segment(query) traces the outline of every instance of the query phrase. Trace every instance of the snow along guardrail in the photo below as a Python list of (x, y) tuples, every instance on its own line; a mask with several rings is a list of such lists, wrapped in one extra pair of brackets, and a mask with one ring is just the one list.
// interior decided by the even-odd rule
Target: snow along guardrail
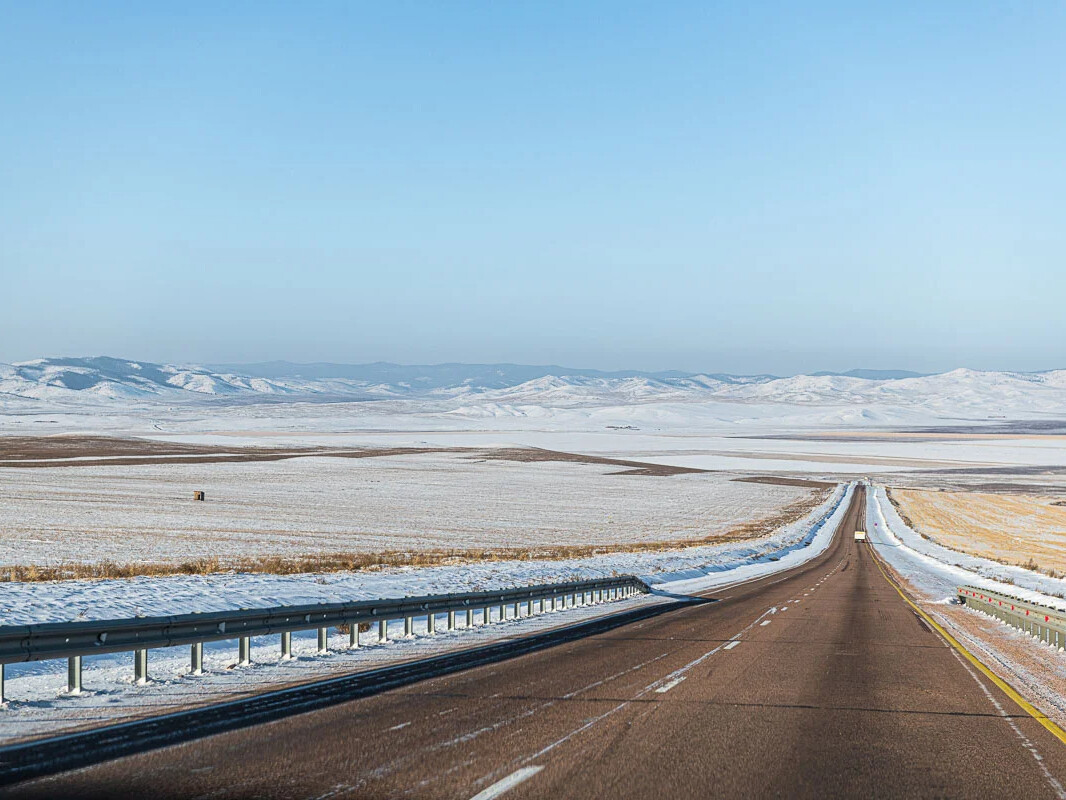
[(960, 586), (957, 590), (959, 599), (962, 604), (992, 616), (1007, 624), (1017, 628), (1061, 651), (1066, 647), (1066, 617), (1057, 609), (1026, 601), (986, 589), (972, 586)]
[(654, 591), (664, 589), (683, 592), (707, 590), (754, 579), (797, 566), (819, 555), (827, 549), (852, 500), (857, 483), (851, 482), (846, 484), (838, 484), (829, 498), (811, 515), (785, 526), (786, 533), (776, 532), (765, 540), (751, 545), (741, 558), (730, 563), (708, 563), (668, 572), (640, 574), (640, 578)]
[(465, 628), (475, 627), (475, 611), (481, 610), (481, 624), (489, 624), (496, 609), (496, 621), (508, 620), (508, 606), (513, 607), (512, 618), (624, 598), (649, 591), (647, 585), (634, 575), (525, 587), (521, 589), (308, 605), (83, 622), (33, 624), (0, 627), (0, 702), (4, 702), (4, 664), (68, 658), (68, 692), (81, 692), (83, 656), (133, 651), (135, 682), (144, 684), (148, 679), (148, 649), (185, 645), (191, 647), (191, 674), (202, 674), (203, 642), (237, 639), (240, 665), (250, 664), (250, 638), (280, 633), (282, 659), (291, 657), (291, 632), (318, 629), (318, 651), (325, 652), (328, 646), (328, 628), (343, 625), (350, 626), (349, 648), (360, 647), (360, 625), (378, 622), (378, 642), (387, 642), (389, 620), (404, 619), (405, 636), (412, 636), (415, 617), (427, 617), (427, 632), (435, 632), (437, 616), (447, 614), (447, 630), (457, 629), (456, 612), (465, 612)]

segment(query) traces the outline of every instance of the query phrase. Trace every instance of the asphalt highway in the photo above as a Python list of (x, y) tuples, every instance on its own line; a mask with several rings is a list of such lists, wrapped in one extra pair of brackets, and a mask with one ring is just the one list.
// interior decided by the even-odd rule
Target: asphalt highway
[(852, 532), (861, 526), (865, 496), (860, 489), (828, 551), (799, 568), (709, 596), (658, 615), (579, 640), (319, 710), (8, 787), (9, 797), (414, 798), (651, 798), (760, 797), (1066, 797), (1066, 745), (1011, 700), (913, 611), (879, 569), (867, 545), (854, 542)]

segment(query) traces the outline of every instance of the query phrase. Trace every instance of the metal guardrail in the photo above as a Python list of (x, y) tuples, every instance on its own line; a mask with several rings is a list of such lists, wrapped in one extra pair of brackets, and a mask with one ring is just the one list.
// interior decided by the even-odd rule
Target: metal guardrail
[(1027, 602), (1011, 596), (971, 586), (959, 586), (957, 590), (959, 600), (965, 605), (990, 615), (1009, 625), (1017, 628), (1061, 651), (1066, 647), (1066, 613), (1058, 609), (1035, 603)]
[[(360, 647), (360, 624), (378, 622), (378, 642), (388, 642), (388, 621), (404, 619), (405, 636), (413, 636), (415, 618), (425, 616), (428, 635), (436, 632), (436, 616), (447, 613), (446, 630), (475, 626), (475, 611), (481, 610), (481, 624), (490, 624), (494, 608), (497, 621), (623, 598), (650, 591), (645, 583), (633, 576), (544, 585), (509, 590), (337, 603), (277, 607), (99, 621), (0, 626), (0, 702), (4, 701), (4, 664), (68, 658), (68, 693), (82, 691), (82, 657), (119, 652), (134, 652), (134, 681), (142, 684), (148, 682), (148, 649), (190, 645), (190, 674), (202, 674), (204, 642), (238, 640), (238, 665), (251, 664), (251, 637), (281, 634), (281, 659), (291, 658), (291, 632), (318, 630), (318, 652), (328, 652), (328, 628), (343, 625), (349, 627), (349, 648)], [(456, 613), (465, 612), (464, 625), (457, 625)], [(514, 612), (508, 617), (509, 605)]]

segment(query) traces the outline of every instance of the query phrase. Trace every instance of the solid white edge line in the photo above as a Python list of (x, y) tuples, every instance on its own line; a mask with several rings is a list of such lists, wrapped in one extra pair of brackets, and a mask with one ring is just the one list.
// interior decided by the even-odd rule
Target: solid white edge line
[(542, 770), (543, 766), (531, 766), (519, 769), (473, 796), (470, 800), (491, 800), (503, 794)]
[(737, 646), (741, 643), (738, 639), (728, 644), (723, 648), (726, 650), (731, 650)]

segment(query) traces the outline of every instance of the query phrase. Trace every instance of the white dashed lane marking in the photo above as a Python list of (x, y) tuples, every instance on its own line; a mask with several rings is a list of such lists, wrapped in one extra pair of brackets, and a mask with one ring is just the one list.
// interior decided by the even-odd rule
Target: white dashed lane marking
[(503, 794), (542, 770), (543, 766), (530, 766), (519, 769), (473, 796), (470, 800), (491, 800)]
[(683, 677), (678, 677), (655, 689), (655, 693), (665, 693), (676, 686), (686, 678), (682, 676)]

